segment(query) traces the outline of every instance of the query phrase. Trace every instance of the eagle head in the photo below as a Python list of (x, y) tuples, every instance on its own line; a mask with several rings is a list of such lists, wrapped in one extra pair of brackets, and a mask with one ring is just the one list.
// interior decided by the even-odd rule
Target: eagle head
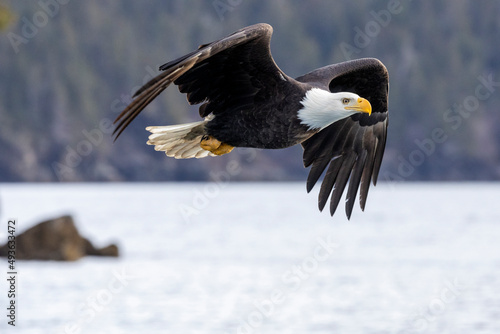
[(334, 93), (318, 88), (312, 88), (306, 92), (305, 96), (301, 102), (303, 106), (298, 112), (298, 117), (301, 121), (301, 123), (307, 126), (311, 129), (321, 130), (335, 122), (358, 113), (366, 113), (371, 116), (372, 108), (370, 102), (356, 94), (351, 92), (340, 92)]

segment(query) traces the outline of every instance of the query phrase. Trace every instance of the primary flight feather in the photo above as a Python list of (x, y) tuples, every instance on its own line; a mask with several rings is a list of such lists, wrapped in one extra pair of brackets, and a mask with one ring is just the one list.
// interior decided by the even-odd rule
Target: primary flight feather
[(267, 24), (257, 24), (242, 29), (220, 40), (201, 46), (196, 50), (160, 67), (161, 73), (138, 90), (133, 100), (116, 119), (115, 140), (151, 101), (172, 83), (178, 86), (181, 93), (186, 93), (189, 104), (200, 104), (199, 111), (202, 121), (187, 124), (147, 127), (151, 134), (147, 143), (155, 146), (155, 150), (165, 152), (167, 156), (178, 158), (199, 158), (229, 153), (235, 147), (248, 147), (268, 149), (279, 149), (301, 144), (304, 150), (303, 159), (304, 167), (311, 167), (307, 181), (307, 192), (311, 190), (325, 171), (319, 194), (319, 209), (323, 210), (330, 197), (330, 212), (332, 217), (349, 180), (346, 198), (346, 216), (350, 218), (358, 189), (361, 209), (364, 210), (370, 182), (376, 183), (385, 148), (388, 120), (388, 73), (384, 65), (377, 59), (367, 58), (326, 66), (294, 79), (286, 75), (275, 63), (270, 53), (271, 26)]

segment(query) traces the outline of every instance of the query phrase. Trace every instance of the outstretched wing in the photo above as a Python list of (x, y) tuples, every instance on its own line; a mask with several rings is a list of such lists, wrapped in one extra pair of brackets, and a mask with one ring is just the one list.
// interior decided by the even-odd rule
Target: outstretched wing
[(357, 114), (335, 123), (329, 126), (302, 143), (304, 150), (303, 159), (305, 167), (311, 166), (307, 182), (307, 192), (312, 189), (327, 168), (320, 190), (318, 204), (322, 211), (331, 193), (330, 206), (330, 212), (333, 216), (349, 179), (350, 179), (346, 198), (346, 215), (350, 218), (358, 189), (360, 190), (360, 208), (364, 210), (370, 183), (376, 184), (385, 147), (388, 121), (388, 73), (384, 65), (378, 59), (366, 58), (342, 63), (321, 68), (298, 78), (296, 80), (328, 89), (332, 92), (353, 92), (368, 100), (372, 106), (372, 115)]
[(122, 111), (115, 121), (117, 125), (114, 131), (116, 135), (115, 140), (142, 110), (165, 89), (173, 82), (181, 92), (187, 94), (187, 99), (190, 104), (196, 104), (204, 102), (199, 108), (200, 116), (204, 117), (212, 113), (230, 112), (236, 108), (241, 110), (251, 106), (258, 101), (265, 101), (270, 91), (269, 87), (275, 85), (284, 79), (294, 81), (281, 71), (275, 63), (270, 53), (270, 41), (272, 33), (272, 27), (267, 24), (258, 24), (241, 29), (220, 40), (200, 46), (197, 50), (159, 67), (163, 72), (151, 80), (136, 92), (134, 101)]

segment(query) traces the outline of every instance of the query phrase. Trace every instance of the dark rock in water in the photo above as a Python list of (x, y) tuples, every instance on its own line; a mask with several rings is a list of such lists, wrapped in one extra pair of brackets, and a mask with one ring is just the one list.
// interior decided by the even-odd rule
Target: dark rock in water
[(118, 257), (119, 253), (118, 252), (118, 247), (114, 244), (109, 245), (105, 247), (97, 249), (92, 244), (88, 239), (83, 238), (84, 242), (85, 253), (86, 255), (99, 256), (107, 256)]
[[(62, 216), (62, 217), (46, 221), (32, 227), (16, 237), (16, 259), (39, 260), (74, 261), (86, 255), (103, 256), (118, 256), (118, 247), (113, 244), (103, 248), (95, 248), (90, 241), (80, 235), (76, 228), (72, 216)], [(0, 256), (6, 256), (8, 252), (7, 244), (0, 247)]]

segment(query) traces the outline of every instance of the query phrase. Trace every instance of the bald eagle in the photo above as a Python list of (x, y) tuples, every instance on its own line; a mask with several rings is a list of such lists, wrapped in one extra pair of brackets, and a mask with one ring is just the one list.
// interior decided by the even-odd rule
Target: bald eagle
[(186, 94), (189, 104), (200, 104), (199, 111), (202, 121), (187, 124), (146, 127), (151, 133), (147, 144), (155, 146), (155, 150), (165, 152), (167, 156), (180, 159), (216, 156), (228, 153), (235, 147), (247, 147), (267, 149), (279, 149), (301, 144), (303, 148), (303, 162), (305, 167), (311, 167), (307, 180), (307, 193), (311, 190), (326, 169), (319, 193), (318, 205), (321, 212), (330, 197), (330, 212), (333, 216), (349, 179), (346, 201), (346, 216), (350, 218), (358, 189), (360, 193), (360, 208), (364, 210), (370, 183), (376, 184), (385, 147), (388, 121), (388, 73), (385, 67), (379, 60), (372, 58), (354, 60), (320, 68), (294, 79), (285, 74), (276, 64), (270, 53), (271, 26), (267, 24), (257, 24), (242, 29), (224, 38), (201, 46), (196, 50), (159, 67), (163, 72), (148, 82), (135, 93), (134, 99), (115, 120), (115, 140), (147, 105), (172, 83), (178, 86), (180, 92)]

